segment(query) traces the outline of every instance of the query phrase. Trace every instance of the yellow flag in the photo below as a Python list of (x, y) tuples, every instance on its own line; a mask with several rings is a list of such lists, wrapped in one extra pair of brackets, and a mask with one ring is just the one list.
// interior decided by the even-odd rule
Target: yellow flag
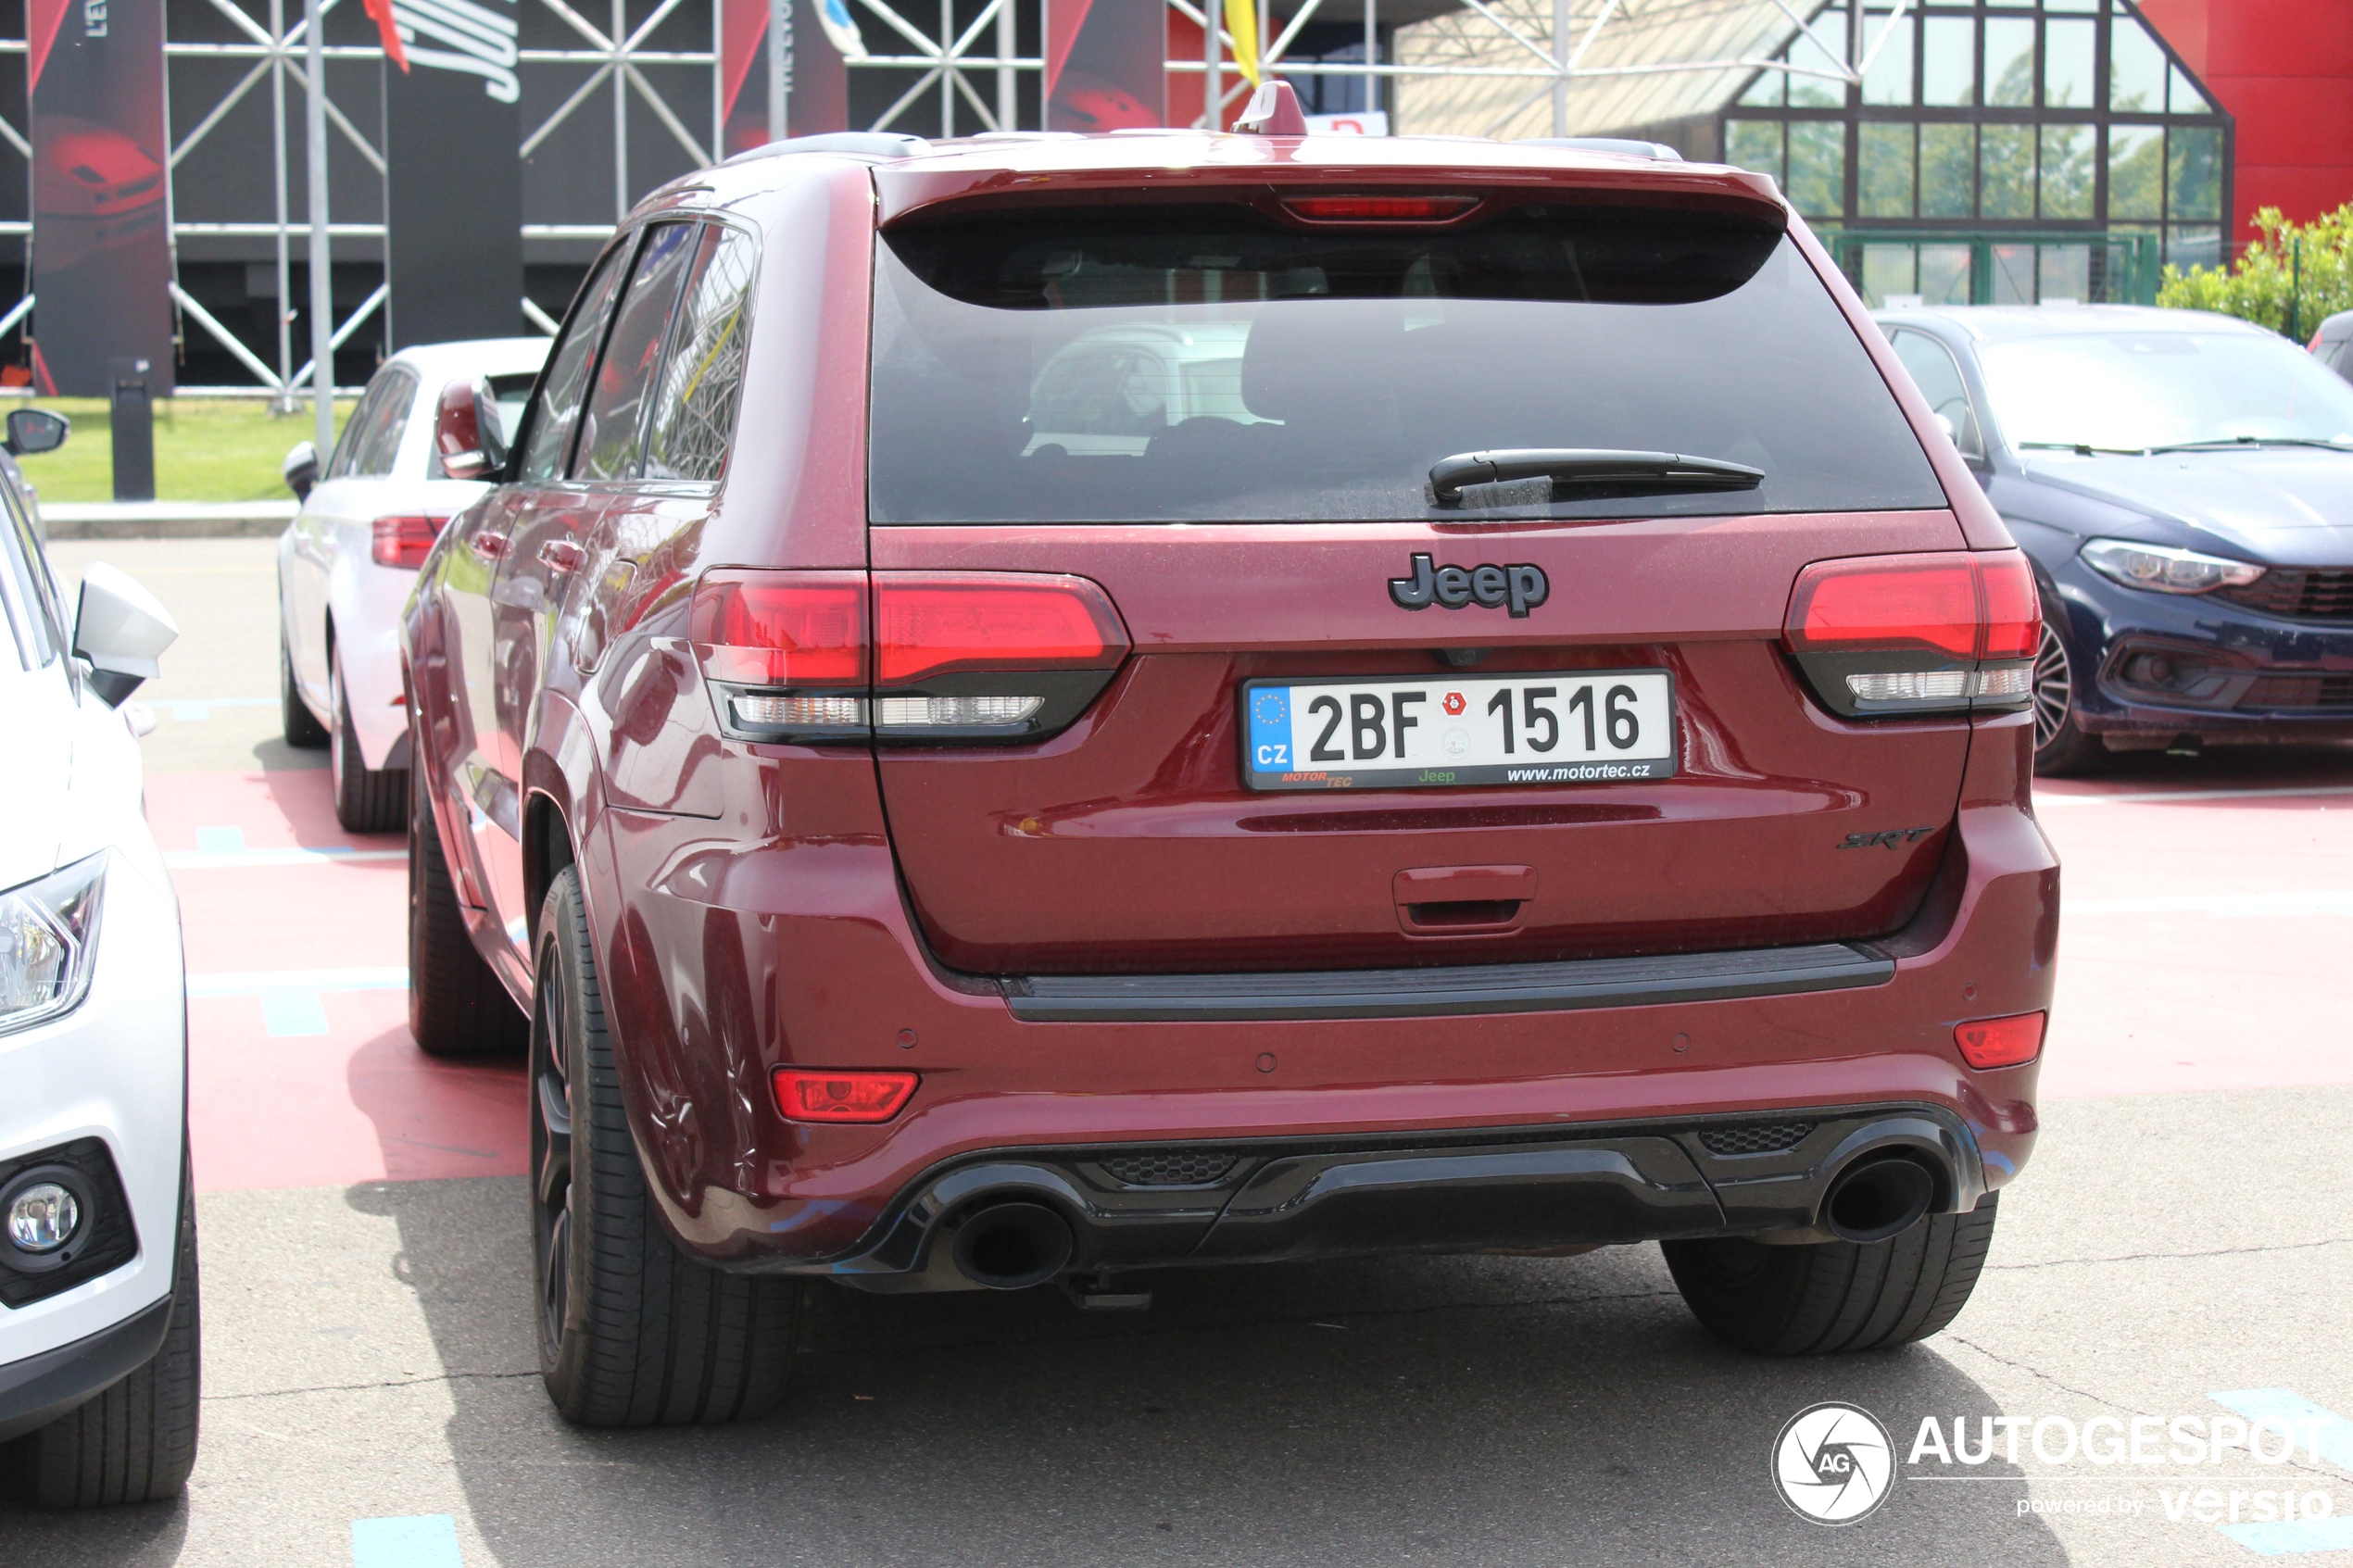
[(1226, 29), (1231, 34), (1233, 57), (1238, 72), (1255, 88), (1260, 80), (1258, 51), (1259, 34), (1254, 0), (1224, 0)]

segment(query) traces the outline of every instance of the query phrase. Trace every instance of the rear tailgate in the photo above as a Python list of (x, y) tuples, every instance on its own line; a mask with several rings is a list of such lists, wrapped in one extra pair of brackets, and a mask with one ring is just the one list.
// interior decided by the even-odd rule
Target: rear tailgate
[[(1087, 577), (1116, 602), (1135, 650), (1103, 694), (1065, 731), (1028, 745), (881, 746), (878, 764), (895, 851), (924, 932), (945, 962), (975, 972), (1189, 972), (1443, 964), (1782, 945), (1884, 934), (1917, 906), (1944, 845), (1969, 743), (1965, 717), (1843, 720), (1816, 700), (1780, 642), (1793, 582), (1809, 561), (1966, 547), (1918, 441), (1838, 307), (1768, 209), (1738, 189), (1697, 208), (1674, 207), (1541, 205), (1458, 175), (1381, 186), (1453, 198), (1387, 226), (1304, 220), (1280, 185), (1193, 194), (1196, 204), (1005, 211), (913, 202), (878, 245), (870, 547), (876, 571), (1024, 571)], [(1729, 492), (1547, 478), (1445, 498), (1424, 485), (1439, 460), (1496, 447), (1684, 453), (1763, 470), (1753, 487)], [(1325, 742), (1348, 759), (1277, 775), (1249, 768), (1248, 693), (1402, 680)], [(1625, 754), (1665, 759), (1634, 770), (1567, 768), (1544, 780), (1444, 765), (1440, 745), (1491, 761), (1501, 723), (1516, 762), (1638, 688), (1652, 733)], [(1396, 769), (1398, 715), (1418, 715), (1415, 767)]]

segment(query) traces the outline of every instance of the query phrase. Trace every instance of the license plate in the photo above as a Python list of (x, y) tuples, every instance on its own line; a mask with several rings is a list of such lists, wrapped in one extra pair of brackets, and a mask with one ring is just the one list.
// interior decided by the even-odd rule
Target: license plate
[(1665, 670), (1526, 673), (1483, 677), (1343, 679), (1310, 683), (1251, 682), (1241, 691), (1245, 781), (1251, 788), (1267, 790), (1580, 784), (1663, 779), (1675, 774), (1676, 758), (1672, 679)]

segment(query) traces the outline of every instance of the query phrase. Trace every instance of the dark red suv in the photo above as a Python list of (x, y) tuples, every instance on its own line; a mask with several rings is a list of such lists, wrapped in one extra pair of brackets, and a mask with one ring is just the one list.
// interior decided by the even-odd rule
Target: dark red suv
[(1083, 1304), (1138, 1299), (1140, 1269), (1406, 1251), (1548, 1252), (1659, 1240), (1692, 1311), (1719, 1336), (1771, 1353), (1882, 1347), (1936, 1332), (1964, 1303), (2037, 1123), (2032, 1096), (2053, 971), (2059, 878), (2028, 797), (2037, 601), (2024, 561), (1831, 261), (1761, 176), (1571, 146), (1164, 132), (944, 144), (852, 135), (769, 146), (660, 190), (626, 221), (575, 300), (510, 451), (476, 388), (443, 394), (444, 466), (501, 480), (435, 546), (404, 628), (413, 729), (412, 1023), (435, 1055), (528, 1047), (544, 1369), (565, 1415), (604, 1424), (727, 1419), (780, 1397), (799, 1275), (881, 1292), (1064, 1285)]

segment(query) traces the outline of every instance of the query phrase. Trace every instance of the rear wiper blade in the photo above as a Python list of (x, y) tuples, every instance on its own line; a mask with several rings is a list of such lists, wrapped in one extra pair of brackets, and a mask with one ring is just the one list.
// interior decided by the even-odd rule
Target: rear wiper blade
[(2225, 450), (2246, 446), (2300, 446), (2342, 451), (2353, 451), (2353, 444), (2334, 438), (2236, 436), (2156, 445), (2145, 449), (2152, 454), (2208, 450)]
[(1540, 448), (1474, 452), (1444, 457), (1428, 472), (1430, 500), (1441, 508), (1459, 505), (1466, 486), (1538, 478), (1551, 479), (1554, 486), (1601, 486), (1647, 491), (1734, 490), (1755, 488), (1766, 476), (1762, 470), (1722, 460), (1661, 452), (1616, 449)]

